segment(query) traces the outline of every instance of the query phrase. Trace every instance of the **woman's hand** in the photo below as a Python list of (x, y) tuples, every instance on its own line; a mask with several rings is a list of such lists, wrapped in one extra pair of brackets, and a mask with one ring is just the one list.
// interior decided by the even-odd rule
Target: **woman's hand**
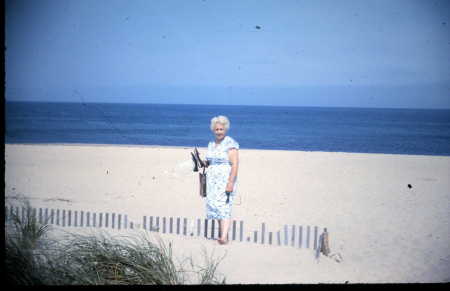
[(238, 155), (238, 150), (234, 148), (233, 148), (228, 151), (229, 159), (231, 163), (231, 170), (227, 185), (225, 191), (229, 192), (233, 192), (234, 187), (234, 183), (236, 180), (238, 169), (239, 160)]
[(226, 187), (225, 191), (228, 192), (233, 192), (234, 184), (235, 183), (229, 182), (228, 182), (226, 186)]

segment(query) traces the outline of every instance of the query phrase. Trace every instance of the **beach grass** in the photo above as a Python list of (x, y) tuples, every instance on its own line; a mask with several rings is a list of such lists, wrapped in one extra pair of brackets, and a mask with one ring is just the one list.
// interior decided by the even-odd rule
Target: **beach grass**
[[(13, 214), (10, 218), (10, 224), (6, 225), (5, 242), (5, 266), (7, 283), (14, 285), (40, 285), (44, 284), (44, 277), (42, 272), (46, 271), (45, 265), (43, 259), (43, 253), (39, 251), (45, 248), (43, 238), (49, 229), (49, 224), (39, 224), (31, 211), (27, 211), (26, 215), (23, 219), (17, 214)], [(27, 210), (31, 210), (30, 204), (26, 201)]]
[(192, 284), (225, 284), (225, 278), (217, 273), (217, 268), (222, 258), (216, 258), (203, 250), (204, 265), (196, 265), (191, 257), (179, 262), (173, 256), (171, 243), (167, 244), (160, 238), (155, 244), (148, 235), (113, 236), (100, 232), (88, 235), (71, 233), (63, 240), (57, 240), (48, 235), (52, 231), (49, 224), (39, 224), (29, 210), (23, 220), (16, 214), (11, 217), (11, 223), (6, 225), (5, 239), (6, 253), (5, 267), (7, 283), (13, 285), (169, 285)]

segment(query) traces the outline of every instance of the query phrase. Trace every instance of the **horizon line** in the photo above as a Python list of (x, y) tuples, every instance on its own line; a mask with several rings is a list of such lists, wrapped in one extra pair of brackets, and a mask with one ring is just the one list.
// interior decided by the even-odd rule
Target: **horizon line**
[(180, 105), (203, 106), (244, 106), (267, 107), (288, 107), (311, 108), (339, 108), (346, 109), (344, 108), (353, 109), (395, 109), (418, 110), (450, 110), (450, 107), (439, 108), (433, 107), (380, 107), (376, 106), (372, 107), (358, 106), (338, 106), (332, 105), (328, 106), (310, 105), (285, 105), (263, 104), (232, 104), (190, 103), (169, 103), (147, 102), (131, 102), (109, 101), (86, 101), (82, 102), (72, 101), (66, 101), (44, 100), (7, 100), (5, 97), (4, 102), (29, 103), (68, 103), (77, 104), (75, 103), (84, 104), (130, 104), (153, 105)]

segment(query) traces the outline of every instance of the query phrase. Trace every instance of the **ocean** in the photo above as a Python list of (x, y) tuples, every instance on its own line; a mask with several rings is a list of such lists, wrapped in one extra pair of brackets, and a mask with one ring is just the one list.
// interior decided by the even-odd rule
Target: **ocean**
[(33, 102), (5, 102), (5, 143), (78, 143), (101, 144), (158, 145), (168, 146), (205, 147), (213, 137), (209, 127), (211, 118), (218, 115), (225, 115), (231, 120), (231, 127), (227, 134), (237, 140), (243, 149), (262, 149), (395, 154), (450, 156), (450, 110), (414, 109), (385, 109), (351, 108), (249, 106), (213, 105), (120, 104), (116, 103), (55, 103)]

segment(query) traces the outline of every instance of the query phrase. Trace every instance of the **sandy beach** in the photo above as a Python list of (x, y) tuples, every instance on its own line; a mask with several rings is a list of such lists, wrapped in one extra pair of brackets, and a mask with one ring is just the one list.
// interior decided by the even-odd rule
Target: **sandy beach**
[[(197, 236), (169, 234), (160, 232), (154, 234), (172, 243), (175, 256), (192, 256), (201, 261), (202, 248), (219, 257), (224, 256), (218, 271), (226, 276), (228, 284), (261, 283), (351, 283), (450, 282), (450, 156), (424, 156), (290, 151), (241, 149), (238, 179), (238, 193), (232, 213), (234, 219), (245, 222), (244, 241), (235, 240), (226, 246), (220, 246), (214, 241)], [(136, 231), (143, 231), (142, 216), (189, 218), (189, 230), (196, 231), (194, 222), (205, 217), (204, 201), (198, 194), (198, 173), (193, 173), (190, 155), (192, 148), (181, 147), (91, 145), (74, 144), (35, 145), (5, 144), (5, 191), (6, 205), (15, 205), (21, 197), (26, 197), (33, 207), (95, 212), (126, 213), (129, 220), (135, 222)], [(296, 236), (292, 247), (290, 234), (288, 245), (277, 245), (277, 231), (283, 232), (286, 226), (291, 230), (293, 225), (311, 228), (311, 236), (316, 225), (320, 234), (325, 226), (329, 231), (331, 253), (342, 256), (340, 262), (325, 256), (316, 257), (312, 245), (299, 247)], [(267, 232), (273, 233), (273, 243), (269, 244), (267, 235), (265, 243), (253, 243), (254, 230), (260, 230), (263, 222)], [(200, 154), (204, 157), (207, 148), (199, 148)]]

